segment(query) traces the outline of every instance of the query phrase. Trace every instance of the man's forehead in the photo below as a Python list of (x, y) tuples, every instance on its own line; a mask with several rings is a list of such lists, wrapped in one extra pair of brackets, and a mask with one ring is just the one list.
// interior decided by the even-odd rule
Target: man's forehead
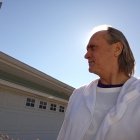
[(107, 32), (105, 31), (102, 31), (98, 32), (92, 35), (89, 41), (90, 42), (94, 41), (98, 41), (104, 38), (105, 39), (107, 35)]
[(104, 31), (99, 31), (95, 33), (91, 36), (91, 38), (95, 38), (96, 36), (96, 38), (105, 37), (107, 35), (107, 31), (103, 30)]

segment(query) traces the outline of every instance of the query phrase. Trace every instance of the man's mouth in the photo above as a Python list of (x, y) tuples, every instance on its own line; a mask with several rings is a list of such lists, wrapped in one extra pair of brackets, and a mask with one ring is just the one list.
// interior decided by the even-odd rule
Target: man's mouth
[(92, 66), (96, 63), (93, 61), (88, 61), (89, 65), (90, 66)]

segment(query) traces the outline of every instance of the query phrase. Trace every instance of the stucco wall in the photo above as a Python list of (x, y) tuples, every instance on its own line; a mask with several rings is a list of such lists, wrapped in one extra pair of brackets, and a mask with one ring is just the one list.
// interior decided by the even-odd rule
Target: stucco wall
[[(59, 112), (59, 107), (63, 105), (66, 109), (66, 104), (48, 99), (46, 97), (40, 96), (25, 92), (15, 89), (13, 89), (9, 87), (0, 86), (0, 133), (6, 134), (8, 135), (15, 140), (19, 139), (22, 140), (56, 140), (56, 139), (64, 117), (64, 112)], [(27, 98), (31, 98), (35, 99), (35, 103), (34, 107), (26, 106), (26, 104)], [(48, 103), (47, 104), (46, 109), (40, 109), (39, 106), (40, 101), (44, 101)], [(50, 106), (52, 103), (57, 105), (56, 110), (57, 111), (50, 110)]]

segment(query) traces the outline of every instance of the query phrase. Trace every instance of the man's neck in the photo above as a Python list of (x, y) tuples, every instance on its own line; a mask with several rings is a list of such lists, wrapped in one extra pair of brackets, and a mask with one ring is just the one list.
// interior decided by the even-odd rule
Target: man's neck
[(108, 76), (104, 77), (100, 77), (100, 81), (102, 84), (111, 85), (124, 84), (130, 77), (127, 76), (123, 74), (117, 74), (119, 75), (114, 76), (116, 75), (110, 76), (106, 77)]

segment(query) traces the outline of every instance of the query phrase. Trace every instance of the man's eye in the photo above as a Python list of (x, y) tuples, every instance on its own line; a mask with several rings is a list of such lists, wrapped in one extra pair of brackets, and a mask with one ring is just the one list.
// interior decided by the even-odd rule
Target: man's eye
[(94, 45), (92, 45), (90, 46), (91, 50), (95, 50), (96, 46)]
[(89, 50), (95, 50), (96, 46), (94, 45), (89, 45), (88, 47), (87, 45), (87, 50), (91, 49)]

